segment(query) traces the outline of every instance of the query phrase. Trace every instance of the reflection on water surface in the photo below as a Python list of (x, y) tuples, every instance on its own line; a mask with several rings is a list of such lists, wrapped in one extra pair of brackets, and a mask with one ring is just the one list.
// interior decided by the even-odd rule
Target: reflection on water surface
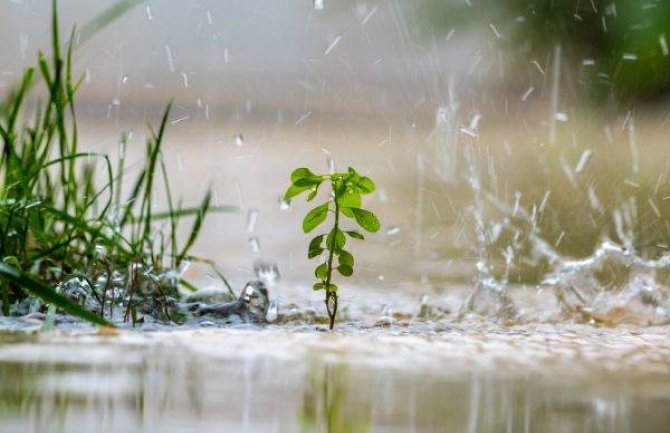
[[(570, 332), (545, 335), (545, 341), (537, 341), (540, 333), (462, 331), (439, 335), (414, 336), (381, 332), (328, 334), (319, 333), (234, 330), (204, 331), (111, 336), (63, 335), (19, 341), (17, 337), (3, 337), (0, 342), (0, 432), (205, 432), (551, 432), (662, 432), (670, 423), (670, 375), (667, 370), (668, 347), (662, 335), (609, 334), (576, 335), (579, 347), (570, 346)], [(596, 367), (600, 359), (593, 352), (602, 352), (603, 359), (621, 358), (621, 370), (637, 362), (637, 373), (617, 371), (610, 366)], [(644, 341), (659, 344), (659, 353), (650, 352)], [(524, 362), (531, 362), (537, 368), (523, 368)], [(533, 352), (545, 345), (544, 356)], [(509, 345), (518, 347), (516, 355)]]

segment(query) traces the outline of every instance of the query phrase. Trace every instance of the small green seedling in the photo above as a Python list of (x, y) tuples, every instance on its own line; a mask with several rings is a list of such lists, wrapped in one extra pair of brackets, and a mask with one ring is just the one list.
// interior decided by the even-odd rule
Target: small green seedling
[[(306, 168), (297, 168), (291, 175), (291, 183), (283, 199), (287, 201), (304, 192), (308, 192), (307, 201), (312, 201), (317, 195), (320, 185), (325, 181), (330, 181), (332, 190), (327, 201), (308, 212), (303, 221), (302, 228), (307, 234), (326, 221), (330, 211), (333, 215), (333, 228), (326, 234), (320, 234), (311, 240), (308, 249), (308, 258), (322, 257), (326, 251), (326, 261), (316, 267), (315, 275), (319, 282), (313, 285), (314, 290), (325, 290), (326, 296), (325, 301), (330, 322), (330, 329), (333, 330), (338, 305), (337, 286), (331, 282), (334, 268), (343, 276), (348, 277), (354, 273), (354, 256), (344, 248), (348, 237), (363, 240), (363, 236), (359, 231), (341, 229), (341, 216), (354, 220), (360, 227), (369, 232), (378, 232), (381, 223), (373, 213), (361, 207), (362, 200), (361, 196), (372, 193), (376, 187), (371, 179), (361, 175), (349, 166), (347, 173), (339, 173), (316, 175)], [(333, 265), (335, 255), (338, 259), (338, 266)]]

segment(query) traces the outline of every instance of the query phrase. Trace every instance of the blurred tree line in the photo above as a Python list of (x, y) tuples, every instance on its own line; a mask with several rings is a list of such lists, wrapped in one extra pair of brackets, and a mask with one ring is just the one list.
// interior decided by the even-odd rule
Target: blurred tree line
[(423, 14), (433, 29), (446, 34), (452, 30), (479, 27), (488, 32), (493, 29), (501, 35), (498, 41), (504, 45), (509, 54), (519, 60), (546, 59), (556, 45), (561, 44), (564, 62), (575, 68), (590, 97), (603, 101), (626, 103), (657, 99), (670, 91), (670, 0), (426, 0), (422, 5)]

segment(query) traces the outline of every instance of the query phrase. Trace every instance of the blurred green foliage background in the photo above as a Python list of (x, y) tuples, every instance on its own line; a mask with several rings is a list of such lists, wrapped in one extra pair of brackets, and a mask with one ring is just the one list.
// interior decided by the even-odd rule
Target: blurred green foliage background
[(521, 61), (547, 59), (556, 44), (561, 44), (564, 61), (578, 72), (577, 76), (590, 97), (602, 102), (626, 103), (657, 99), (670, 91), (670, 0), (428, 0), (422, 6), (423, 14), (433, 29), (446, 34), (453, 29), (464, 29), (479, 27), (489, 32), (492, 24), (500, 35), (499, 41), (510, 55)]

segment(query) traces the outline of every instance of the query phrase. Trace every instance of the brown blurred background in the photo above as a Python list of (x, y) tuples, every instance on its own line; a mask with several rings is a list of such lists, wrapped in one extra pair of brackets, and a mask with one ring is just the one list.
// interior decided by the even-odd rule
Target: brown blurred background
[[(182, 194), (186, 204), (195, 204), (205, 187), (213, 185), (218, 203), (240, 206), (240, 214), (211, 216), (196, 253), (214, 258), (237, 284), (249, 278), (252, 261), (259, 258), (275, 259), (288, 280), (310, 280), (300, 219), (308, 207), (299, 202), (286, 212), (278, 204), (292, 169), (302, 165), (325, 171), (328, 151), (341, 169), (350, 164), (378, 181), (379, 189), (369, 204), (380, 216), (385, 229), (356, 251), (361, 252), (358, 278), (381, 285), (468, 280), (473, 268), (475, 246), (471, 207), (473, 197), (464, 173), (463, 147), (474, 146), (485, 188), (507, 202), (537, 208), (547, 199), (539, 223), (545, 236), (567, 255), (588, 255), (600, 236), (612, 234), (612, 211), (632, 196), (638, 209), (639, 246), (652, 255), (664, 253), (670, 228), (666, 218), (668, 151), (665, 143), (666, 115), (663, 80), (653, 89), (630, 91), (618, 82), (629, 63), (644, 62), (647, 51), (619, 48), (617, 63), (598, 55), (597, 44), (570, 38), (573, 15), (540, 15), (523, 3), (511, 2), (508, 9), (474, 1), (467, 10), (455, 2), (382, 0), (313, 2), (309, 0), (209, 1), (144, 1), (80, 47), (76, 55), (77, 70), (86, 77), (78, 97), (83, 144), (115, 154), (121, 131), (132, 131), (131, 150), (139, 159), (149, 124), (155, 125), (168, 101), (175, 100), (164, 152), (176, 194)], [(39, 50), (48, 50), (50, 1), (6, 0), (0, 3), (0, 95), (8, 91)], [(86, 24), (113, 1), (62, 0), (59, 5), (64, 28)], [(603, 16), (615, 30), (626, 8), (614, 16), (604, 8), (595, 14), (579, 9), (586, 21)], [(664, 28), (653, 34), (655, 59), (664, 59)], [(257, 208), (258, 225), (248, 231), (247, 214)], [(489, 254), (496, 261), (503, 247), (492, 240)], [(504, 217), (489, 209), (490, 230)], [(543, 24), (566, 23), (546, 29), (542, 38)]]

